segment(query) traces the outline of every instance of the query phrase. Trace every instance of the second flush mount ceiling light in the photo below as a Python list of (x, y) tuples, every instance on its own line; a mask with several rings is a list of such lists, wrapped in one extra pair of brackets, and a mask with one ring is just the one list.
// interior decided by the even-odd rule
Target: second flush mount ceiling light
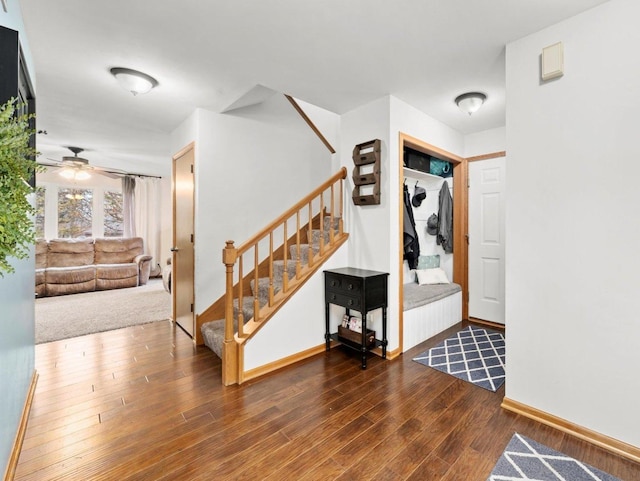
[(464, 112), (470, 115), (478, 110), (483, 104), (487, 98), (486, 94), (479, 92), (469, 92), (460, 95), (455, 98), (455, 102), (458, 107)]

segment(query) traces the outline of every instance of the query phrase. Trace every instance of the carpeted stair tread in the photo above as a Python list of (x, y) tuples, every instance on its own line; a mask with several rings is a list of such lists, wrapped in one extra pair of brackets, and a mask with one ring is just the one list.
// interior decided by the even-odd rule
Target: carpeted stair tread
[[(224, 334), (225, 320), (221, 319), (206, 323), (201, 326), (201, 330), (205, 345), (215, 353), (218, 357), (222, 358), (222, 348), (224, 340)], [(233, 327), (237, 327), (237, 325)]]
[[(274, 285), (281, 286), (283, 285), (283, 281), (285, 270), (285, 266), (284, 261), (280, 260), (274, 260), (273, 263), (273, 269)], [(286, 266), (286, 271), (288, 275), (288, 280), (294, 277), (296, 273), (296, 269), (297, 261), (289, 259), (288, 258)]]
[[(324, 231), (328, 232), (331, 228), (331, 217), (329, 216), (325, 216), (323, 222), (323, 227)], [(339, 227), (339, 225), (340, 217), (334, 217), (333, 222), (333, 227), (335, 231), (337, 231)]]
[[(254, 305), (254, 300), (253, 296), (244, 296), (243, 299), (243, 308), (242, 310), (245, 322), (253, 317)], [(234, 311), (234, 319), (237, 319), (239, 314), (238, 299), (234, 299), (233, 303)]]
[[(302, 264), (306, 264), (308, 263), (310, 247), (308, 244), (300, 244), (300, 259)], [(298, 251), (297, 246), (293, 245), (295, 246), (290, 246), (290, 255), (293, 260), (297, 260), (298, 256)], [(319, 246), (312, 246), (314, 257), (319, 251)]]
[[(265, 305), (268, 301), (269, 297), (269, 277), (263, 278), (258, 278), (258, 295), (260, 302), (261, 306)], [(281, 290), (282, 286), (274, 282), (274, 295)], [(255, 294), (255, 280), (251, 280), (251, 289)]]

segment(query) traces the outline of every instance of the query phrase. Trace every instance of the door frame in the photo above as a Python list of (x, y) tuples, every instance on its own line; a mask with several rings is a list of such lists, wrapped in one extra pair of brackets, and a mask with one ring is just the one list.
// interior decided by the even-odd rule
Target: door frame
[[(177, 241), (176, 226), (176, 161), (190, 150), (194, 150), (193, 161), (194, 168), (193, 187), (192, 191), (193, 193), (192, 206), (194, 245), (195, 252), (195, 233), (196, 229), (195, 220), (195, 210), (196, 206), (195, 201), (196, 194), (195, 171), (196, 158), (195, 153), (195, 141), (188, 144), (172, 156), (172, 179), (171, 183), (172, 201), (172, 246), (175, 246)], [(171, 291), (172, 295), (172, 312), (174, 327), (178, 325), (176, 317), (176, 300), (175, 277), (172, 273), (172, 287)], [(191, 277), (194, 306), (195, 306), (195, 261), (193, 264), (193, 271)], [(198, 337), (198, 330), (194, 329), (193, 341), (196, 342)], [(175, 266), (175, 256), (172, 251), (172, 270)], [(194, 307), (193, 318), (194, 328), (196, 316)]]
[[(399, 131), (399, 150), (398, 155), (399, 163), (399, 195), (398, 199), (399, 217), (399, 245), (403, 246), (403, 211), (404, 205), (402, 184), (404, 176), (403, 170), (404, 166), (403, 153), (405, 147), (449, 161), (453, 164), (453, 230), (454, 234), (453, 245), (454, 252), (453, 265), (453, 281), (462, 287), (462, 318), (467, 320), (468, 314), (468, 190), (468, 172), (467, 159), (459, 156), (407, 134)], [(403, 275), (403, 252), (399, 248), (399, 310), (398, 314), (399, 324), (399, 341), (400, 352), (403, 352), (404, 332), (404, 307), (403, 296), (404, 292)]]

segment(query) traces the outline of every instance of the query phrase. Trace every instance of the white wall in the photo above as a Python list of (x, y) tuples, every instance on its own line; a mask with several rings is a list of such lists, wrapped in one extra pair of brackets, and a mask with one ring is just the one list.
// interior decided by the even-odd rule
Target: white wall
[[(354, 145), (378, 138), (382, 141), (381, 192), (381, 204), (372, 206), (355, 206), (350, 198), (354, 183), (349, 179), (347, 196), (349, 200), (347, 224), (350, 235), (349, 246), (349, 266), (389, 273), (388, 326), (389, 350), (399, 348), (399, 330), (398, 315), (400, 307), (398, 284), (403, 281), (399, 274), (400, 230), (400, 180), (399, 133), (405, 133), (458, 155), (463, 152), (463, 135), (393, 96), (387, 96), (360, 107), (343, 115), (341, 122), (341, 150), (340, 161), (351, 173), (354, 166), (351, 156)], [(371, 318), (375, 330), (381, 329), (381, 316), (377, 313)]]
[(161, 178), (161, 224), (160, 247), (160, 257), (159, 261), (161, 268), (167, 265), (167, 259), (171, 257), (170, 249), (171, 249), (173, 241), (173, 223), (172, 200), (172, 180), (171, 175)]
[[(14, 274), (5, 274), (0, 279), (0, 345), (0, 384), (2, 388), (0, 399), (0, 473), (4, 473), (13, 445), (35, 365), (34, 332), (34, 301), (35, 263), (33, 254), (30, 258), (11, 262), (16, 271)], [(35, 72), (18, 2), (12, 0), (8, 5), (8, 12), (0, 11), (0, 25), (18, 31), (29, 72), (35, 89)], [(3, 104), (7, 99), (0, 99)]]
[[(339, 115), (322, 108), (306, 102), (299, 99), (295, 99), (300, 107), (337, 153), (340, 146), (340, 117)], [(317, 142), (323, 143), (318, 137)]]
[[(640, 364), (640, 297), (637, 292), (640, 279), (638, 206), (640, 202), (638, 185), (640, 146), (637, 139), (639, 102), (640, 57), (635, 53), (640, 37), (637, 21), (640, 16), (640, 3), (635, 0), (614, 0), (507, 46), (507, 150), (510, 158), (507, 173), (506, 276), (507, 364), (506, 397), (632, 445), (640, 446), (640, 376), (637, 371)], [(540, 83), (539, 58), (542, 48), (562, 40), (565, 50), (565, 76), (546, 83)]]
[(196, 312), (201, 313), (213, 302), (223, 295), (225, 279), (221, 253), (226, 240), (234, 240), (238, 246), (332, 175), (330, 153), (282, 95), (276, 95), (261, 104), (235, 110), (225, 114), (199, 109), (172, 134), (172, 148), (175, 152), (191, 141), (196, 140), (196, 211), (195, 216)]
[[(390, 97), (383, 97), (342, 115), (341, 124), (339, 161), (341, 166), (345, 166), (348, 172), (345, 191), (345, 229), (350, 235), (348, 243), (348, 261), (345, 266), (389, 273), (388, 286), (389, 293), (387, 317), (388, 321), (387, 335), (389, 342), (388, 349), (392, 350), (398, 347), (398, 327), (397, 316), (393, 314), (397, 309), (397, 292), (395, 298), (395, 307), (392, 287), (397, 277), (397, 269), (393, 272), (390, 254), (394, 241), (397, 245), (397, 232), (390, 230), (392, 210), (397, 208), (397, 203), (391, 192), (390, 178), (392, 169), (389, 158), (393, 155), (389, 148), (389, 121)], [(352, 154), (355, 145), (370, 141), (375, 139), (381, 139), (381, 188), (379, 205), (355, 205), (351, 198), (354, 186), (351, 176), (354, 169)], [(378, 332), (382, 332), (382, 314), (375, 310), (368, 318), (368, 327)]]
[(506, 147), (506, 128), (505, 126), (465, 135), (464, 140), (464, 158), (504, 151)]
[[(299, 353), (306, 350), (314, 348), (324, 343), (325, 325), (324, 278), (323, 270), (347, 266), (347, 245), (345, 244), (330, 258), (326, 261), (315, 275), (311, 277), (262, 329), (248, 342), (245, 348), (244, 369), (249, 370)], [(339, 319), (344, 312), (340, 314), (332, 310), (330, 321), (332, 327), (331, 332), (336, 332)]]

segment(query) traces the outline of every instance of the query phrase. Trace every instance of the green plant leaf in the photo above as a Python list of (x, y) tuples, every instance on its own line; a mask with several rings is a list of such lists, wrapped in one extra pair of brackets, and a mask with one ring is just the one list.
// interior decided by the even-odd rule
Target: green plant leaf
[(10, 258), (23, 259), (29, 256), (30, 246), (35, 243), (35, 235), (32, 217), (36, 211), (29, 201), (29, 196), (34, 190), (27, 182), (36, 171), (35, 157), (37, 152), (29, 146), (29, 138), (36, 133), (29, 126), (29, 121), (35, 116), (20, 114), (21, 106), (16, 98), (12, 98), (0, 107), (0, 277), (4, 277), (4, 273), (14, 273), (15, 269), (10, 262)]

